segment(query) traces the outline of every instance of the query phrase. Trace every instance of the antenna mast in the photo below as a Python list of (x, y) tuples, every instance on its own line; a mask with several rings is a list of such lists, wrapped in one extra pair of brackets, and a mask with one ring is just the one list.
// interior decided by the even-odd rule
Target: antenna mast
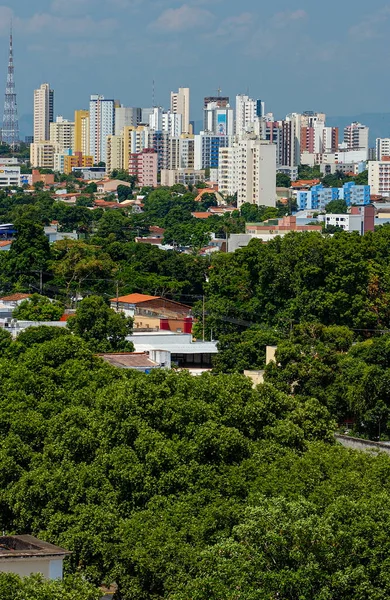
[(2, 141), (10, 145), (13, 150), (19, 144), (19, 128), (17, 108), (17, 103), (15, 87), (14, 74), (13, 49), (13, 34), (12, 23), (11, 21), (10, 35), (9, 56), (7, 80), (5, 95), (2, 136)]

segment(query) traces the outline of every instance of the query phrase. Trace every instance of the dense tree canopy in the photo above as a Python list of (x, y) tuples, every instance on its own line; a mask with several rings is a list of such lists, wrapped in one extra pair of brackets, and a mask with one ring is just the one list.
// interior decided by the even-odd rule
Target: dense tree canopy
[(13, 317), (20, 320), (35, 321), (59, 321), (64, 312), (63, 305), (57, 301), (50, 301), (50, 299), (44, 296), (37, 294), (33, 294), (30, 298), (23, 301), (17, 306), (13, 312)]

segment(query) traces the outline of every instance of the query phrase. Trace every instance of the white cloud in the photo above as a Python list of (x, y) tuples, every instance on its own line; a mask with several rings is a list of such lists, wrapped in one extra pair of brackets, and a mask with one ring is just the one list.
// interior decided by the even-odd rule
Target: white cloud
[(1, 7), (0, 5), (0, 36), (7, 35), (9, 34), (11, 21), (13, 18), (13, 10), (8, 7), (2, 5)]
[(245, 12), (239, 15), (229, 17), (223, 20), (212, 35), (214, 35), (220, 38), (228, 38), (229, 41), (240, 39), (247, 34), (249, 29), (253, 26), (255, 19), (254, 14), (247, 12)]
[(59, 36), (70, 37), (88, 36), (93, 37), (104, 37), (109, 36), (117, 29), (117, 22), (113, 19), (105, 19), (97, 21), (88, 16), (80, 18), (68, 18), (56, 16), (48, 13), (36, 14), (28, 19), (17, 19), (17, 26), (26, 34), (54, 34)]
[(187, 30), (201, 26), (205, 27), (215, 18), (208, 10), (186, 4), (185, 4), (178, 8), (170, 8), (166, 10), (159, 16), (157, 20), (150, 24), (150, 28), (151, 28), (165, 32), (178, 32)]
[(91, 3), (91, 0), (52, 0), (50, 8), (52, 12), (57, 13), (64, 15), (74, 15), (79, 14), (86, 10), (87, 6)]
[(390, 15), (390, 6), (385, 6), (380, 9), (366, 16), (363, 21), (354, 25), (349, 28), (348, 33), (349, 37), (356, 41), (361, 42), (366, 40), (370, 40), (383, 37), (384, 35), (388, 36), (388, 32), (382, 31), (381, 26), (387, 23)]

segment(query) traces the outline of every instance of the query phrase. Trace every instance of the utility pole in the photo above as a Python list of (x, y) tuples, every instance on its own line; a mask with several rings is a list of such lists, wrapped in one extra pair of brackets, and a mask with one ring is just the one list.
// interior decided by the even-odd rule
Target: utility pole
[(40, 293), (42, 296), (43, 292), (43, 272), (41, 268), (40, 273)]
[(203, 295), (203, 328), (202, 326), (203, 332), (203, 343), (205, 340), (205, 295)]
[(119, 282), (117, 279), (116, 284), (116, 307), (117, 313), (119, 310)]

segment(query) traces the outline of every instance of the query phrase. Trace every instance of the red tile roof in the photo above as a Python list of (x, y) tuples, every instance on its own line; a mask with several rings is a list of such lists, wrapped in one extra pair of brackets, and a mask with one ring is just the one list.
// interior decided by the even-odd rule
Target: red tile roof
[[(135, 293), (120, 297), (119, 297), (117, 301), (121, 303), (136, 304), (152, 300), (159, 299), (160, 297), (146, 295), (138, 293)], [(111, 298), (110, 302), (116, 302), (117, 298)]]
[(26, 299), (31, 297), (31, 294), (21, 293), (16, 293), (11, 295), (3, 297), (0, 298), (0, 301), (17, 301)]
[(12, 244), (12, 240), (7, 240), (9, 241), (0, 241), (0, 247), (5, 247)]

